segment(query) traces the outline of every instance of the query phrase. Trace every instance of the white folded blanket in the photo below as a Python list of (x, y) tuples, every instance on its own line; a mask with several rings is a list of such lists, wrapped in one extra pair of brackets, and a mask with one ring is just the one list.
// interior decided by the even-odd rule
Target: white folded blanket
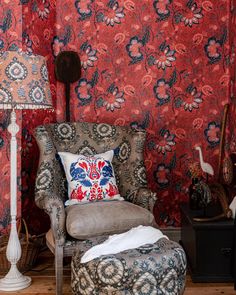
[(107, 240), (102, 243), (91, 248), (83, 255), (81, 259), (81, 263), (85, 263), (101, 256), (102, 255), (115, 254), (129, 249), (133, 249), (137, 248), (146, 244), (152, 244), (161, 238), (168, 238), (167, 236), (163, 235), (161, 231), (153, 227), (149, 226), (144, 226), (140, 225), (140, 226), (133, 228), (125, 233), (112, 235)]

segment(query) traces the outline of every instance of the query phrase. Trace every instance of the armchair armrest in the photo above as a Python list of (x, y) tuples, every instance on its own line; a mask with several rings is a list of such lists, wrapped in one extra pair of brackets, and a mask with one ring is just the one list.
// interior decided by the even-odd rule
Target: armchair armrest
[(56, 155), (57, 151), (52, 140), (51, 136), (45, 126), (38, 126), (35, 130), (35, 137), (39, 147), (40, 153), (39, 165), (36, 178), (35, 193), (35, 201), (38, 207), (42, 209), (49, 215), (51, 223), (51, 227), (56, 244), (60, 246), (64, 244), (66, 235), (65, 230), (65, 213), (63, 195), (62, 189), (60, 185), (62, 178), (62, 173), (60, 165), (56, 159)]
[(36, 203), (38, 207), (42, 209), (49, 215), (51, 223), (51, 227), (55, 241), (55, 243), (59, 246), (60, 246), (64, 245), (66, 238), (65, 221), (66, 217), (65, 214), (65, 210), (63, 201), (55, 196), (50, 196), (41, 194), (41, 195), (36, 198)]
[(138, 189), (131, 192), (128, 197), (127, 200), (133, 203), (150, 211), (151, 212), (153, 212), (153, 210), (155, 203), (157, 199), (156, 193), (151, 191), (150, 189), (143, 187), (142, 188), (138, 188)]

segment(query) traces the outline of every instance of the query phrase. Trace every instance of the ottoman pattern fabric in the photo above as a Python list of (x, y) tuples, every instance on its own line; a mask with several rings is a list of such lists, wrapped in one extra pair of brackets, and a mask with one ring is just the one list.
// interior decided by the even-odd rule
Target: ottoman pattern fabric
[(83, 264), (79, 263), (83, 253), (75, 253), (72, 259), (72, 290), (74, 295), (134, 295), (176, 295), (183, 294), (185, 285), (186, 269), (186, 257), (184, 252), (180, 245), (163, 237), (154, 244), (146, 245), (136, 249), (132, 249), (113, 255), (105, 255)]

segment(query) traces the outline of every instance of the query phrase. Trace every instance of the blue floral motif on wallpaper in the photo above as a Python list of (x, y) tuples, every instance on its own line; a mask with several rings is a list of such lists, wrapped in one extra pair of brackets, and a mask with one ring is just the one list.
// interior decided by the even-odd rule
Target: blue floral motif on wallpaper
[[(236, 146), (235, 133), (232, 119), (235, 113), (233, 96), (235, 91), (234, 82), (235, 59), (233, 53), (236, 23), (233, 17), (233, 9), (229, 11), (230, 1), (158, 0), (149, 1), (119, 0), (84, 1), (54, 0), (36, 1), (20, 0), (18, 7), (13, 3), (4, 3), (0, 12), (0, 48), (10, 50), (21, 48), (29, 52), (41, 54), (47, 57), (53, 98), (56, 109), (53, 114), (48, 111), (26, 112), (22, 120), (23, 128), (27, 129), (27, 138), (22, 139), (23, 152), (22, 159), (23, 183), (28, 189), (23, 192), (23, 211), (28, 220), (32, 211), (34, 223), (31, 228), (42, 228), (42, 212), (37, 211), (34, 202), (33, 182), (36, 173), (37, 147), (32, 137), (31, 143), (27, 139), (37, 125), (64, 120), (64, 86), (55, 81), (54, 70), (55, 57), (63, 50), (77, 51), (82, 61), (82, 77), (71, 86), (71, 118), (76, 121), (103, 122), (118, 125), (128, 125), (146, 130), (147, 134), (145, 153), (145, 161), (149, 186), (158, 193), (158, 201), (155, 207), (155, 218), (160, 225), (180, 225), (179, 202), (188, 202), (188, 187), (191, 181), (190, 166), (200, 162), (194, 146), (201, 145), (206, 161), (216, 168), (218, 163), (219, 144), (224, 104), (231, 103), (227, 128), (226, 144), (232, 152)], [(2, 140), (0, 144), (1, 160), (5, 161), (7, 154), (5, 148), (8, 144), (7, 137), (0, 133)], [(3, 193), (5, 199), (7, 189)]]

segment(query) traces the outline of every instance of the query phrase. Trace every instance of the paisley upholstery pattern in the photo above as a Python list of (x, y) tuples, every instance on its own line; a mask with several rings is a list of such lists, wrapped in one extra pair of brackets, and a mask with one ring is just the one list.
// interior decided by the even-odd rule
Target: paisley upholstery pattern
[[(125, 127), (113, 126), (106, 124), (84, 123), (58, 123), (56, 124), (50, 124), (36, 128), (36, 136), (40, 146), (40, 141), (46, 141), (46, 147), (44, 152), (45, 156), (51, 155), (51, 164), (48, 162), (42, 162), (40, 166), (38, 176), (41, 176), (40, 184), (44, 178), (46, 184), (49, 180), (49, 179), (45, 172), (45, 165), (52, 168), (54, 161), (57, 161), (55, 157), (55, 152), (63, 152), (63, 151), (83, 154), (87, 156), (96, 153), (102, 153), (109, 150), (114, 149), (115, 153), (113, 162), (114, 164), (114, 169), (118, 177), (120, 186), (119, 188), (122, 196), (124, 197), (128, 197), (130, 193), (140, 187), (147, 187), (146, 174), (143, 159), (143, 147), (145, 139), (145, 131)], [(37, 178), (36, 192), (38, 192), (42, 189), (37, 185), (39, 180)], [(43, 179), (41, 173), (45, 173)]]
[(82, 251), (75, 253), (72, 259), (72, 276), (71, 280), (72, 290), (74, 295), (103, 295), (107, 294), (120, 295), (176, 295), (183, 294), (185, 286), (186, 264), (186, 257), (184, 252), (180, 245), (172, 241), (162, 238), (154, 244), (146, 245), (136, 249), (132, 249), (113, 255), (105, 255), (84, 264), (79, 263), (84, 252)]
[(109, 150), (114, 150), (113, 166), (120, 195), (127, 200), (132, 202), (151, 211), (153, 208), (156, 198), (155, 193), (151, 192), (147, 187), (146, 174), (143, 158), (143, 148), (146, 136), (145, 131), (127, 127), (113, 126), (108, 124), (86, 123), (68, 123), (65, 122), (61, 123), (49, 124), (37, 127), (35, 130), (35, 135), (40, 151), (40, 161), (36, 179), (35, 192), (35, 196), (36, 204), (47, 212), (53, 221), (54, 225), (52, 227), (55, 239), (61, 246), (66, 242), (64, 202), (67, 200), (67, 182), (58, 152), (70, 152), (76, 154), (82, 154), (86, 156), (105, 152)]

